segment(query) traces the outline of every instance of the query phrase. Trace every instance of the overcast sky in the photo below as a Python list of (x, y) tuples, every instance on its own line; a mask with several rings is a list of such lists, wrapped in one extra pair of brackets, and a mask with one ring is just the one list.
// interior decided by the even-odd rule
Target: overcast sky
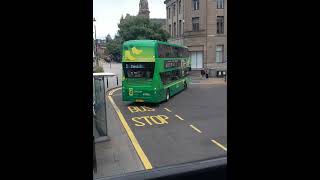
[[(103, 39), (107, 36), (108, 32), (113, 38), (116, 33), (118, 29), (117, 25), (120, 20), (122, 14), (124, 17), (127, 13), (131, 15), (137, 15), (139, 10), (139, 4), (140, 0), (93, 0), (93, 17), (96, 18), (96, 23), (97, 39)], [(148, 0), (149, 7), (150, 13), (150, 18), (166, 18), (166, 7), (163, 0)]]

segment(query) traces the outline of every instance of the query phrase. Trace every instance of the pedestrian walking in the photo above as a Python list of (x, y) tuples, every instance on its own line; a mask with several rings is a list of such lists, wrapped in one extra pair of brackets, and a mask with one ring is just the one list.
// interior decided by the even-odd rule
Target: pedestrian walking
[(208, 69), (206, 69), (205, 72), (206, 79), (208, 79)]
[(201, 70), (201, 74), (202, 80), (204, 78), (205, 74), (205, 70), (203, 69)]

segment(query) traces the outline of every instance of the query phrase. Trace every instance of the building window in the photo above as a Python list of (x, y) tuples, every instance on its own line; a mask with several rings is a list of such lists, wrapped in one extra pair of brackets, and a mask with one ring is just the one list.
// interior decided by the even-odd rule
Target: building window
[(193, 31), (199, 31), (199, 17), (194, 17), (196, 18), (192, 18), (192, 23)]
[(176, 37), (176, 22), (174, 22), (174, 32), (173, 37)]
[(179, 20), (179, 37), (181, 37), (182, 33), (181, 35), (182, 27), (182, 20)]
[(176, 10), (176, 5), (174, 3), (173, 8), (173, 16), (175, 16), (176, 12), (175, 14)]
[[(188, 49), (187, 48), (183, 48), (171, 46), (164, 44), (159, 44), (158, 47), (158, 57), (161, 58), (185, 58), (189, 57)], [(177, 66), (179, 65), (178, 63)]]
[(224, 0), (217, 0), (217, 9), (224, 9)]
[(178, 4), (179, 8), (179, 15), (181, 12), (181, 0), (179, 0), (179, 4), (178, 2), (179, 6)]
[(193, 4), (193, 10), (199, 10), (199, 0), (192, 0)]
[(168, 18), (170, 18), (171, 13), (170, 10), (172, 9), (168, 8)]
[(224, 45), (217, 45), (216, 48), (216, 63), (223, 63), (224, 61), (223, 62), (224, 52)]
[(169, 34), (172, 35), (172, 32), (171, 25), (169, 25)]
[(224, 17), (222, 16), (218, 16), (217, 19), (217, 34), (223, 34), (224, 32)]
[(194, 69), (199, 69), (203, 68), (203, 51), (192, 51), (190, 55), (191, 55), (191, 68)]

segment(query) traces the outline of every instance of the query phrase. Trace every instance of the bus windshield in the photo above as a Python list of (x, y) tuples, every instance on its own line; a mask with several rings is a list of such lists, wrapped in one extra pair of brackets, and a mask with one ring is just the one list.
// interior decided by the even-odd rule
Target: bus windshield
[(140, 78), (151, 79), (153, 78), (154, 68), (154, 62), (142, 62), (136, 63), (126, 62), (128, 63), (123, 63), (123, 68), (125, 77), (128, 78)]

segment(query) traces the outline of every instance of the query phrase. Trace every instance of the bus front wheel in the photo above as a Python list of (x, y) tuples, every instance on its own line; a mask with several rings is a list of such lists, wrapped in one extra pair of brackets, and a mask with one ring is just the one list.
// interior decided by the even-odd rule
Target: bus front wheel
[(170, 97), (170, 93), (168, 88), (166, 91), (166, 103), (169, 99)]

